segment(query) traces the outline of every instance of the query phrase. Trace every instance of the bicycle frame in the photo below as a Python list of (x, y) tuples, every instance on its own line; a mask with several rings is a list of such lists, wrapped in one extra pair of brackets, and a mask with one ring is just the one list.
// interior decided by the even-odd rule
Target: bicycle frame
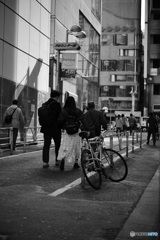
[[(103, 142), (103, 138), (101, 137), (95, 137), (90, 139), (86, 138), (82, 140), (84, 141), (84, 146), (82, 146), (82, 148), (85, 147), (83, 148), (90, 150), (91, 154), (92, 158), (91, 156), (91, 160), (95, 160), (95, 159), (99, 161), (100, 162), (101, 162), (102, 152)], [(94, 145), (96, 145), (96, 149), (94, 152)], [(95, 161), (94, 164), (95, 166)], [(99, 158), (98, 156), (99, 154)]]
[[(82, 149), (86, 149), (90, 150), (91, 154), (91, 160), (94, 161), (94, 168), (95, 166), (95, 160), (99, 161), (101, 163), (100, 166), (104, 165), (102, 163), (102, 150), (103, 146), (104, 138), (101, 133), (101, 135), (93, 138), (84, 138), (82, 141)], [(96, 149), (94, 152), (93, 145), (96, 145)], [(112, 159), (110, 160), (113, 160), (113, 156), (112, 154)], [(98, 156), (99, 154), (99, 158)]]

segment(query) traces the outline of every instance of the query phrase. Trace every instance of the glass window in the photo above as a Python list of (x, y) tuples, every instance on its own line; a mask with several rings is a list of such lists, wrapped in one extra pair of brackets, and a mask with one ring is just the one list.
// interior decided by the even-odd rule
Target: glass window
[(135, 50), (127, 50), (127, 54), (128, 52), (127, 56), (131, 56), (131, 57), (135, 56)]
[(154, 95), (160, 95), (160, 84), (154, 84)]
[(160, 35), (153, 35), (153, 44), (159, 44), (160, 42)]
[(110, 80), (112, 82), (120, 82), (118, 81), (127, 82), (125, 81), (129, 82), (128, 81), (130, 82), (134, 82), (134, 78), (137, 76), (131, 75), (111, 75)]
[(117, 61), (115, 60), (101, 60), (101, 70), (104, 71), (116, 71), (117, 67)]
[(117, 60), (119, 61), (115, 60), (101, 60), (101, 70), (104, 71), (134, 71), (135, 65), (135, 64), (134, 60)]
[(130, 90), (131, 92), (131, 86), (125, 86), (127, 85), (123, 86), (125, 85), (116, 86), (108, 85), (106, 91), (104, 87), (101, 87), (101, 96), (114, 97), (131, 97)]
[(113, 35), (109, 34), (102, 34), (102, 46), (108, 45), (109, 46), (113, 45)]
[(127, 45), (128, 43), (127, 42), (128, 38), (127, 40), (127, 34), (116, 34), (115, 37), (115, 45)]
[(154, 0), (153, 1), (153, 8), (157, 8), (160, 9), (160, 1)]
[(128, 45), (131, 46), (135, 45), (135, 35), (133, 34), (128, 34)]
[(79, 75), (83, 76), (91, 82), (98, 82), (98, 77), (100, 66), (99, 56), (100, 54), (100, 35), (99, 35), (88, 21), (80, 11), (79, 16), (79, 24), (81, 27), (86, 33), (86, 37), (83, 41), (83, 48), (79, 51), (78, 62), (78, 71), (77, 71)]
[(96, 0), (92, 0), (92, 13), (96, 16), (99, 21), (101, 20), (101, 1), (97, 0), (99, 1)]
[(136, 52), (136, 50), (122, 49), (118, 49), (118, 55), (121, 56), (127, 56), (134, 57)]
[(160, 112), (160, 105), (154, 105), (154, 108), (155, 110), (159, 110)]
[(79, 18), (79, 23), (81, 27), (86, 33), (86, 37), (87, 38), (83, 39), (83, 48), (81, 48), (80, 53), (84, 56), (90, 61), (94, 63), (97, 67), (99, 67), (99, 63), (100, 47), (100, 36), (91, 25), (80, 11)]
[(153, 68), (160, 68), (160, 59), (152, 59), (153, 64)]

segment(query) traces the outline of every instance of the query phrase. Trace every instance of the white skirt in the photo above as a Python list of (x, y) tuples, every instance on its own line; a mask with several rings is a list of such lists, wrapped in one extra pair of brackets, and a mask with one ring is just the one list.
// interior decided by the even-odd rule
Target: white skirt
[(79, 160), (81, 155), (81, 138), (79, 136), (79, 132), (72, 135), (68, 135), (65, 130), (64, 133), (63, 133), (60, 147), (57, 159), (60, 160), (64, 159), (66, 161), (70, 163), (73, 162), (75, 162), (75, 160)]

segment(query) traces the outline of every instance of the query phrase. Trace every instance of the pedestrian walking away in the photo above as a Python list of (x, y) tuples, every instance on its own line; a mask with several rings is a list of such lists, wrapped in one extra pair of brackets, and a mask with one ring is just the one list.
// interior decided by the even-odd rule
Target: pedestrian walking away
[(59, 118), (59, 122), (63, 131), (63, 136), (60, 147), (57, 159), (60, 161), (60, 170), (63, 171), (65, 166), (65, 162), (74, 163), (73, 167), (74, 169), (78, 169), (80, 167), (78, 163), (79, 159), (80, 159), (81, 149), (81, 140), (79, 136), (80, 122), (83, 114), (81, 110), (80, 109), (76, 107), (76, 103), (74, 97), (70, 96), (68, 96), (65, 103), (64, 107), (63, 107)]
[(58, 166), (57, 155), (58, 157), (58, 152), (60, 147), (61, 137), (61, 129), (59, 123), (58, 125), (58, 120), (61, 110), (61, 106), (58, 100), (60, 96), (60, 94), (58, 91), (54, 90), (52, 90), (50, 94), (50, 97), (48, 101), (43, 104), (42, 108), (39, 108), (39, 121), (41, 125), (41, 132), (43, 133), (44, 139), (44, 144), (42, 153), (43, 167), (44, 168), (48, 168), (49, 166), (49, 157), (50, 147), (52, 139), (54, 140), (55, 146), (55, 165)]
[[(82, 131), (88, 131), (89, 135), (89, 138), (94, 138), (96, 136), (100, 136), (101, 132), (101, 130), (102, 126), (104, 130), (107, 130), (107, 122), (105, 118), (103, 113), (98, 110), (95, 109), (95, 105), (94, 102), (89, 102), (88, 105), (88, 112), (86, 112), (83, 116), (81, 128)], [(96, 143), (94, 147), (93, 145), (93, 150), (96, 150)]]
[(15, 150), (16, 146), (17, 137), (18, 135), (18, 131), (22, 132), (24, 128), (25, 121), (24, 120), (24, 116), (21, 109), (17, 106), (18, 104), (18, 100), (16, 99), (14, 99), (11, 106), (7, 108), (4, 114), (2, 125), (8, 127), (13, 127), (13, 150)]
[(118, 115), (115, 121), (116, 123), (116, 131), (117, 135), (121, 135), (121, 130), (122, 132), (123, 126), (122, 120), (120, 116), (121, 115)]
[(153, 113), (151, 111), (149, 114), (149, 118), (147, 120), (146, 124), (148, 133), (147, 136), (147, 143), (148, 145), (150, 141), (150, 137), (152, 134), (153, 144), (155, 147), (156, 143), (156, 134), (158, 130), (158, 126), (156, 118), (155, 118)]
[(127, 119), (123, 113), (121, 117), (122, 123), (122, 127), (123, 125), (122, 130), (124, 133), (125, 134), (127, 130)]
[(131, 112), (129, 119), (128, 118), (129, 124), (130, 135), (132, 135), (133, 130), (137, 129), (136, 128), (136, 120), (133, 115)]

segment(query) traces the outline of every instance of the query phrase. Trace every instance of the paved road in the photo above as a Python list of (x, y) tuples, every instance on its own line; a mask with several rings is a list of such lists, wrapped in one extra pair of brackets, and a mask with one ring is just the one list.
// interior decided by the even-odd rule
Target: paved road
[[(65, 240), (98, 240), (103, 239), (114, 240), (135, 208), (145, 189), (148, 185), (159, 165), (160, 159), (160, 148), (144, 145), (142, 149), (137, 149), (134, 153), (130, 153), (126, 160), (129, 168), (129, 173), (125, 181), (119, 183), (115, 183), (105, 180), (100, 191), (93, 190), (86, 182), (85, 188), (81, 188), (80, 182), (81, 174), (81, 170), (73, 170), (71, 165), (67, 164), (65, 171), (61, 172), (54, 165), (54, 153), (52, 148), (51, 152), (51, 165), (49, 169), (43, 169), (41, 159), (41, 151), (5, 157), (0, 159), (0, 204), (1, 208), (0, 221), (0, 235), (9, 236), (9, 240), (36, 240), (40, 239), (47, 240)], [(20, 149), (18, 153), (24, 153)], [(160, 147), (160, 140), (158, 144)]]

